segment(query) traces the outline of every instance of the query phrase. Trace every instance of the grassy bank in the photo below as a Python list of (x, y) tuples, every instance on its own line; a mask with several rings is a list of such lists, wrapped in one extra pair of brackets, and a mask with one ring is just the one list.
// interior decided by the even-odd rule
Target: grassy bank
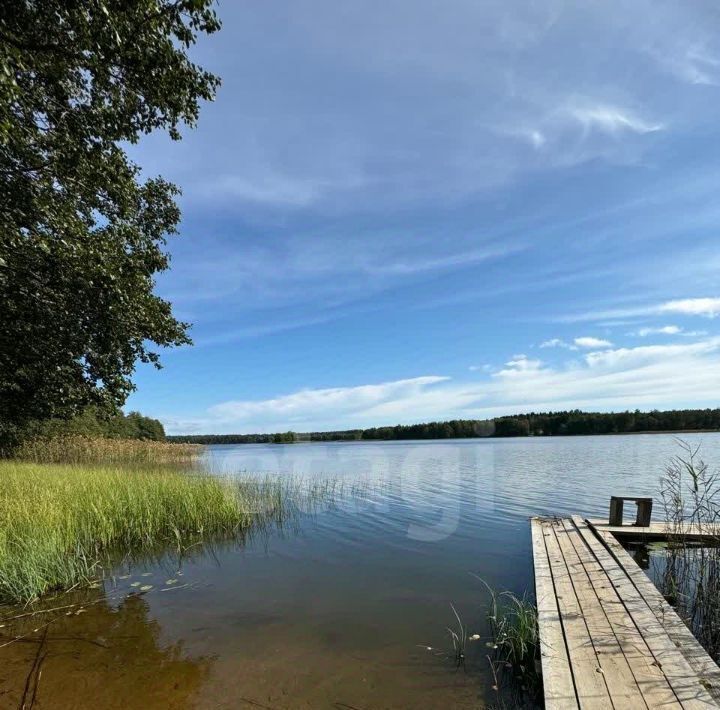
[(154, 464), (187, 462), (199, 455), (203, 449), (202, 445), (164, 442), (148, 440), (94, 437), (79, 435), (65, 435), (51, 437), (30, 439), (25, 441), (12, 451), (12, 458), (37, 463), (64, 463), (77, 464), (92, 463), (113, 464), (117, 463), (130, 464)]
[(178, 549), (200, 538), (238, 533), (257, 521), (283, 518), (292, 492), (288, 484), (277, 481), (234, 481), (159, 467), (139, 469), (104, 466), (39, 464), (0, 460), (0, 602), (28, 602), (54, 589), (67, 589), (102, 576), (105, 567), (122, 555), (173, 546)]

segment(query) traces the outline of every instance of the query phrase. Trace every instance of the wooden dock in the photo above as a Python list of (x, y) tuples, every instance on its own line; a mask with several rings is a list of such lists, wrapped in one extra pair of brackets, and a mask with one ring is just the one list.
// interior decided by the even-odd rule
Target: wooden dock
[(570, 518), (534, 518), (531, 522), (544, 691), (546, 708), (562, 710), (573, 708), (611, 709), (674, 708), (697, 709), (720, 708), (720, 670), (650, 580), (619, 543), (608, 525), (597, 525), (577, 516)]
[(611, 533), (614, 537), (629, 541), (651, 541), (666, 540), (675, 538), (687, 541), (700, 541), (715, 537), (720, 542), (720, 524), (705, 524), (701, 526), (690, 524), (679, 525), (674, 523), (660, 522), (651, 523), (647, 526), (627, 525), (618, 526), (610, 525), (606, 521), (589, 520), (594, 530)]

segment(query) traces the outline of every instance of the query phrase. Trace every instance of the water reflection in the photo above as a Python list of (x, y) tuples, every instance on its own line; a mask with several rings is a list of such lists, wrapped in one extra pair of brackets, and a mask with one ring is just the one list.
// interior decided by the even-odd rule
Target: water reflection
[[(195, 548), (182, 558), (181, 582), (166, 584), (178, 571), (167, 561), (134, 560), (125, 572), (133, 575), (81, 599), (87, 611), (66, 617), (63, 609), (48, 629), (46, 643), (39, 645), (43, 631), (38, 617), (25, 617), (0, 630), (6, 637), (29, 632), (27, 639), (0, 649), (0, 707), (19, 707), (39, 650), (44, 650), (35, 708), (363, 708), (472, 708), (495, 701), (487, 658), (487, 593), (475, 574), (496, 589), (532, 593), (532, 563), (528, 517), (537, 514), (606, 515), (610, 495), (657, 496), (659, 475), (677, 446), (670, 435), (501, 440), (212, 447), (204, 463), (208, 470), (242, 476), (292, 475), (306, 481), (338, 480), (336, 500), (304, 506), (284, 524), (207, 549)], [(450, 603), (480, 641), (469, 649), (465, 670), (454, 668), (446, 627), (455, 623)], [(687, 435), (703, 442), (703, 456), (710, 462), (720, 462), (720, 435)]]
[(162, 638), (161, 624), (151, 618), (149, 601), (144, 594), (129, 594), (116, 603), (101, 590), (90, 593), (63, 595), (52, 600), (60, 609), (46, 613), (36, 613), (16, 619), (9, 618), (26, 612), (19, 610), (3, 613), (0, 658), (0, 706), (4, 708), (187, 708), (207, 677), (211, 662), (208, 658), (186, 654), (183, 640), (168, 641)]

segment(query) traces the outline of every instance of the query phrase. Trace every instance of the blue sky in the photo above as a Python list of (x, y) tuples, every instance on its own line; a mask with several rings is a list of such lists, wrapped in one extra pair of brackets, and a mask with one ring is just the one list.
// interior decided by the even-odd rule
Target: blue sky
[(164, 370), (140, 367), (128, 407), (160, 418), (171, 433), (334, 429), (573, 407), (596, 410), (717, 406), (720, 394), (720, 200), (720, 6), (712, 2), (549, 2), (392, 0), (339, 3), (335, 0), (220, 4), (223, 31), (198, 45), (193, 57), (224, 79), (216, 101), (203, 107), (199, 126), (177, 143), (152, 135), (132, 151), (147, 175), (161, 174), (183, 187), (181, 237), (171, 239), (172, 269), (158, 279), (158, 292), (173, 301), (178, 316), (193, 323), (194, 346), (163, 353)]

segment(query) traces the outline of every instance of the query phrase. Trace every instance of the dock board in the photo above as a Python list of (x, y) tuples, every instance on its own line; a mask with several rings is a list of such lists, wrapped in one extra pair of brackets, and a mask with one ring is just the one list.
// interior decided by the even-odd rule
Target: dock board
[(634, 525), (612, 526), (602, 521), (589, 520), (594, 530), (611, 533), (615, 538), (644, 541), (667, 540), (672, 537), (690, 541), (700, 541), (707, 540), (713, 544), (720, 542), (720, 524), (705, 524), (701, 526), (690, 524), (678, 524), (663, 522), (656, 522), (644, 527)]
[(688, 710), (720, 708), (720, 670), (646, 576), (608, 530), (599, 530), (581, 517), (568, 518), (533, 518), (531, 524), (545, 704), (548, 709), (587, 708), (641, 709), (646, 708), (684, 708)]

